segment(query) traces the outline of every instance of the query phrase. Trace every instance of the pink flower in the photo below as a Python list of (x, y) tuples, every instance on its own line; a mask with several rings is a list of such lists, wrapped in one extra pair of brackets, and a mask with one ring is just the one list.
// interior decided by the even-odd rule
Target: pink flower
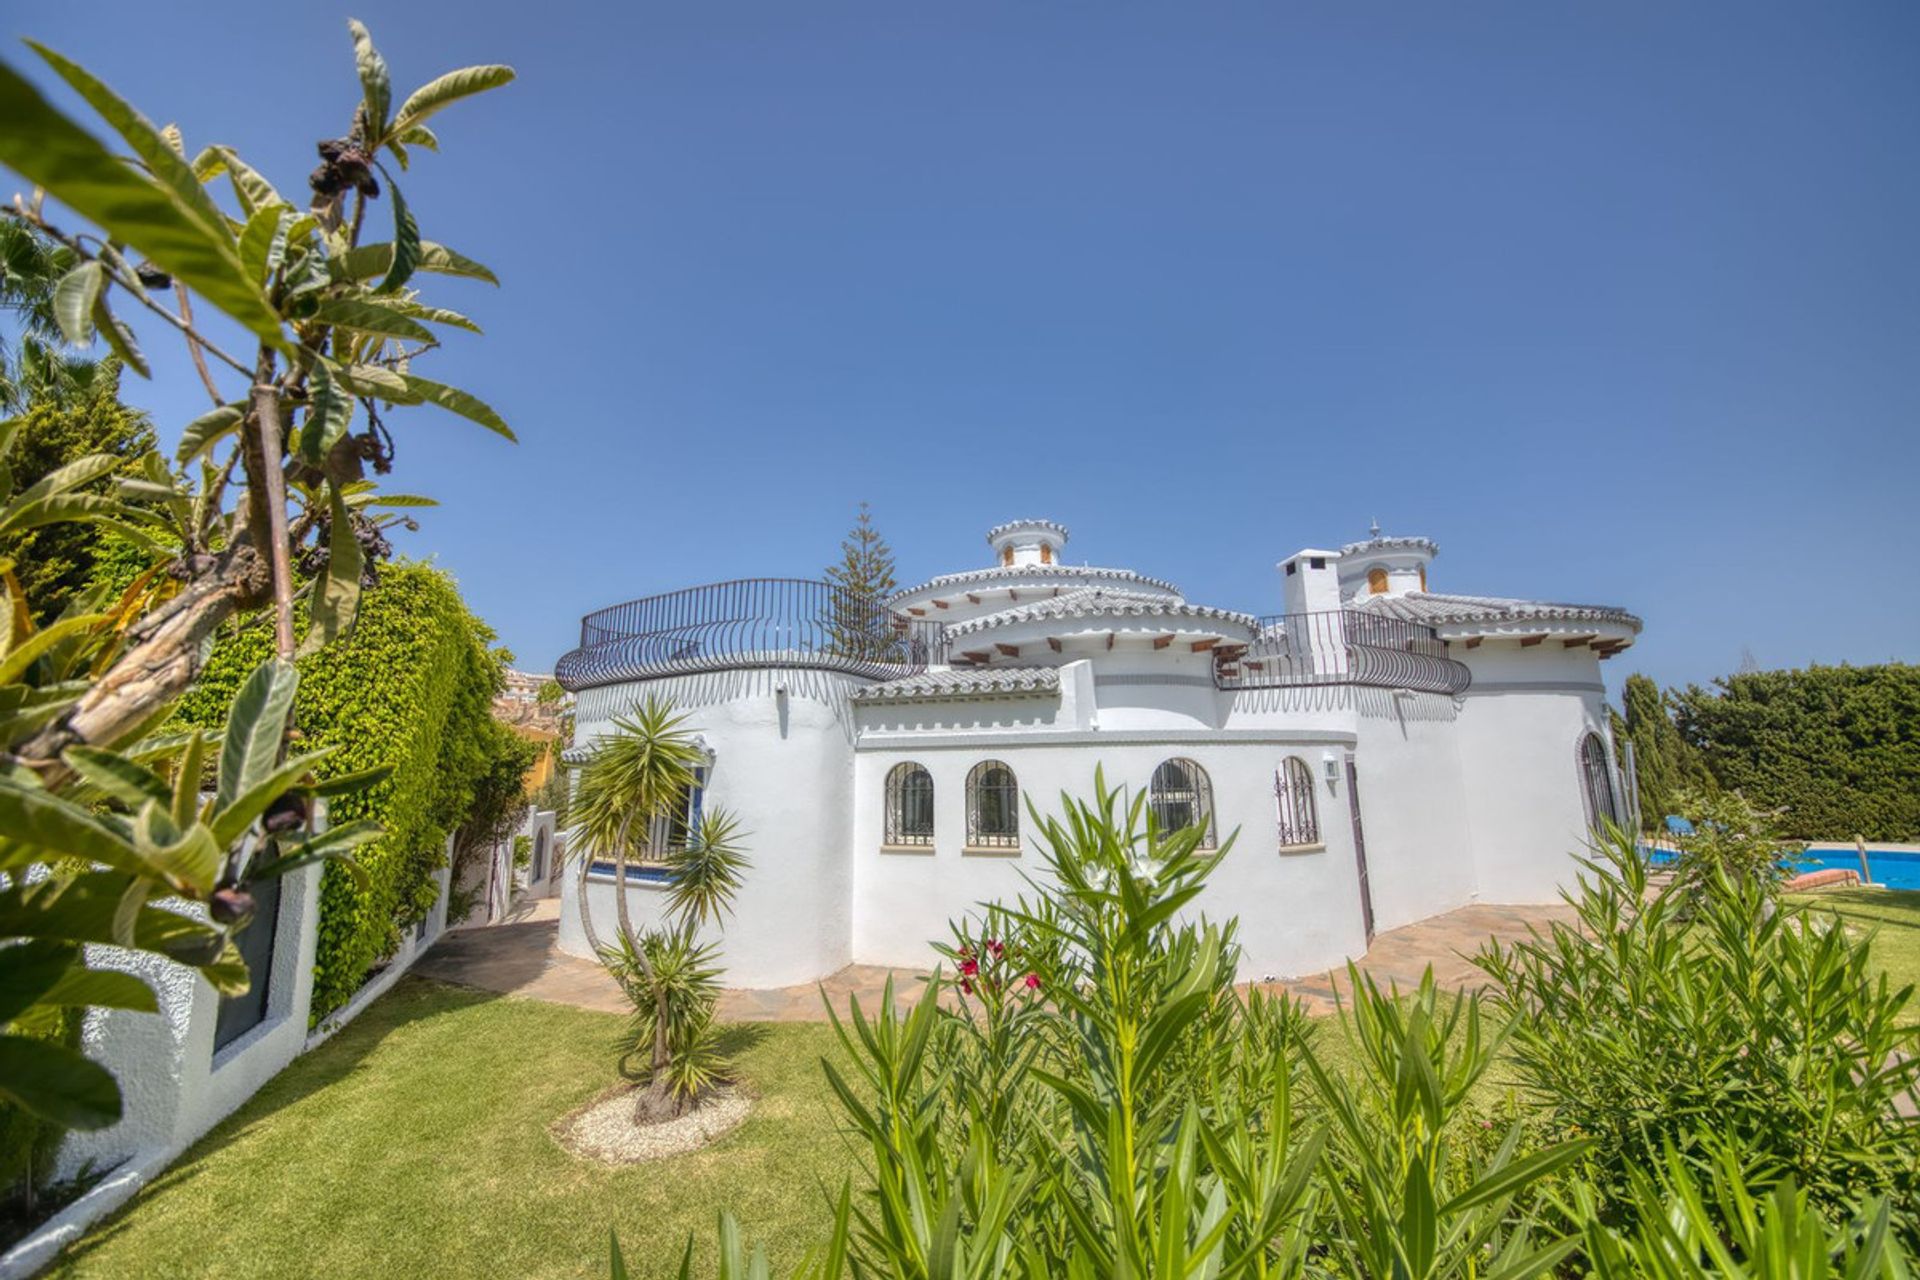
[(1002, 956), (1004, 952), (1004, 946), (997, 940), (989, 939), (986, 943), (986, 949), (994, 958), (998, 958)]
[(962, 974), (970, 977), (978, 973), (979, 967), (978, 962), (970, 958), (963, 959), (959, 967)]
[(1029, 972), (1025, 977), (1024, 982), (1028, 989), (1037, 991), (1041, 985), (1040, 979), (1036, 973)]
[(963, 979), (961, 986), (964, 993), (968, 995), (973, 995), (973, 986), (971, 982)]

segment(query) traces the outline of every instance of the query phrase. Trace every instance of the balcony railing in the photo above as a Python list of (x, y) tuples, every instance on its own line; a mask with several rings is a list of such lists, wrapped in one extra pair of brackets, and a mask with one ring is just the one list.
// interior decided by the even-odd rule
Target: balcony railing
[(894, 613), (876, 601), (826, 582), (797, 579), (742, 579), (656, 595), (605, 608), (583, 618), (580, 645), (557, 663), (556, 678), (571, 690), (632, 680), (745, 668), (818, 668), (876, 679), (892, 679), (924, 671), (929, 663), (945, 661), (941, 625)]
[[(815, 668), (884, 681), (915, 674), (949, 659), (944, 625), (889, 611), (883, 604), (825, 582), (797, 579), (744, 579), (665, 593), (601, 609), (583, 618), (580, 645), (558, 662), (555, 676), (570, 690), (658, 677), (749, 668)], [(1451, 658), (1432, 627), (1353, 610), (1262, 616), (1252, 641), (1215, 647), (1215, 684), (1222, 689), (1266, 689), (1346, 684), (1451, 694), (1465, 690), (1471, 677), (1465, 665)]]
[(1469, 686), (1471, 675), (1466, 665), (1447, 656), (1446, 644), (1430, 626), (1353, 610), (1335, 610), (1259, 617), (1255, 640), (1249, 644), (1219, 645), (1215, 650), (1215, 684), (1222, 689), (1266, 689), (1347, 684), (1457, 695)]

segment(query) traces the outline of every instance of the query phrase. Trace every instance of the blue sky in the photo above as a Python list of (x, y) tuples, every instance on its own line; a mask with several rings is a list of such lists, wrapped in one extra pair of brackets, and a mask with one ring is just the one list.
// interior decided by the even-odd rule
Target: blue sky
[[(529, 669), (544, 669), (575, 640), (580, 613), (621, 599), (730, 576), (817, 575), (865, 498), (911, 580), (986, 561), (985, 527), (1032, 514), (1071, 525), (1070, 557), (1171, 577), (1195, 600), (1262, 613), (1280, 608), (1275, 562), (1295, 549), (1362, 537), (1369, 521), (1440, 542), (1434, 589), (1627, 604), (1647, 619), (1641, 643), (1607, 667), (1687, 683), (1735, 669), (1746, 647), (1766, 666), (1915, 658), (1920, 442), (1920, 8), (1906, 3), (1834, 5), (748, 3), (603, 5), (470, 3), (143, 4), (90, 2), (14, 9), (6, 25), (77, 58), (195, 146), (231, 142), (289, 193), (303, 191), (315, 139), (343, 132), (356, 92), (344, 18), (368, 21), (402, 92), (453, 65), (504, 60), (520, 81), (437, 120), (443, 147), (404, 179), (425, 234), (490, 263), (504, 288), (432, 280), (429, 300), (471, 311), (488, 336), (453, 338), (430, 374), (475, 390), (517, 425), (517, 448), (431, 409), (397, 415), (398, 485), (442, 500), (404, 550), (438, 559)], [(151, 324), (140, 329), (160, 376), (127, 389), (169, 435), (205, 405), (181, 352)], [(25, 49), (3, 55), (48, 84)]]

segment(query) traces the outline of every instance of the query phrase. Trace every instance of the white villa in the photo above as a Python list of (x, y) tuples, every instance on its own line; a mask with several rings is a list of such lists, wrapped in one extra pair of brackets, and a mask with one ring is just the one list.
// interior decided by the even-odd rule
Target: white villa
[[(1531, 903), (1553, 900), (1599, 817), (1625, 817), (1598, 663), (1632, 644), (1641, 621), (1619, 608), (1434, 593), (1427, 577), (1438, 547), (1426, 538), (1379, 536), (1331, 550), (1305, 549), (1279, 562), (1280, 611), (1260, 616), (1188, 601), (1174, 584), (1125, 569), (1066, 564), (1067, 529), (1047, 520), (1020, 520), (990, 529), (991, 565), (937, 577), (875, 605), (818, 582), (758, 579), (699, 587), (614, 606), (584, 618), (580, 646), (558, 663), (557, 678), (577, 695), (575, 764), (616, 717), (655, 693), (690, 715), (711, 761), (684, 814), (694, 821), (704, 803), (724, 804), (741, 818), (752, 863), (722, 950), (730, 986), (773, 987), (818, 980), (851, 963), (929, 967), (948, 923), (985, 900), (1016, 896), (1044, 866), (1025, 839), (1027, 799), (1048, 811), (1062, 791), (1090, 796), (1097, 764), (1111, 783), (1146, 789), (1164, 825), (1202, 824), (1213, 847), (1238, 832), (1198, 905), (1212, 917), (1240, 916), (1245, 975), (1287, 977), (1319, 972), (1365, 952), (1373, 934), (1474, 902)], [(614, 904), (609, 864), (574, 863), (602, 932), (612, 932)], [(562, 894), (561, 948), (588, 955), (572, 884)], [(636, 920), (656, 919), (658, 874), (628, 885)]]

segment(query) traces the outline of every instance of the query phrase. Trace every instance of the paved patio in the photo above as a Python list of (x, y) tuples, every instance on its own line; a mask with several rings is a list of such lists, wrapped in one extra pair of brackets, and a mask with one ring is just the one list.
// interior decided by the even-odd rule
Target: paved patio
[[(557, 947), (559, 900), (521, 901), (501, 924), (463, 929), (443, 937), (412, 971), (422, 976), (525, 998), (623, 1014), (631, 1008), (616, 984), (599, 964), (562, 954)], [(1461, 990), (1480, 985), (1480, 975), (1468, 959), (1489, 937), (1509, 941), (1572, 915), (1566, 906), (1523, 906), (1474, 905), (1379, 935), (1359, 967), (1382, 985), (1413, 987), (1430, 964), (1440, 985)], [(839, 1010), (856, 994), (867, 1008), (875, 1006), (889, 976), (894, 979), (897, 1000), (909, 1004), (921, 991), (921, 972), (855, 964), (818, 983), (775, 989), (735, 989), (724, 992), (717, 1013), (725, 1021), (824, 1021), (823, 995)], [(1262, 985), (1295, 993), (1314, 1012), (1332, 1012), (1337, 994), (1348, 985), (1345, 972)]]

